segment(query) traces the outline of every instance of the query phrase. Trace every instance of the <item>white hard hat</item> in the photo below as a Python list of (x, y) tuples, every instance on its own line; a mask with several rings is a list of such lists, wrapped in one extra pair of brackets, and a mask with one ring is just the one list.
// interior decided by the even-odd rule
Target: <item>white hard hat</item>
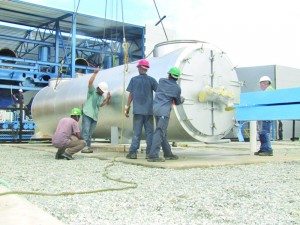
[(271, 85), (272, 82), (270, 77), (268, 76), (262, 76), (259, 81), (259, 83), (265, 81), (269, 81)]
[(23, 90), (21, 89), (19, 89), (19, 92), (23, 92)]
[(108, 92), (108, 84), (105, 82), (100, 82), (98, 85), (98, 86), (104, 93)]

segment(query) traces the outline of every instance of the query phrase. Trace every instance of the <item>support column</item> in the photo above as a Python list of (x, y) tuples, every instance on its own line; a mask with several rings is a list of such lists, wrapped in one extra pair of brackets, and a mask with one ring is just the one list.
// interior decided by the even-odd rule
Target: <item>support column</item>
[(251, 156), (255, 151), (256, 153), (256, 146), (257, 140), (256, 142), (257, 132), (257, 121), (250, 121), (250, 152)]
[(123, 135), (122, 139), (122, 143), (120, 143), (120, 134), (121, 136), (120, 132), (121, 133), (119, 128), (115, 126), (113, 127), (111, 127), (111, 144), (129, 144), (131, 142), (128, 138)]

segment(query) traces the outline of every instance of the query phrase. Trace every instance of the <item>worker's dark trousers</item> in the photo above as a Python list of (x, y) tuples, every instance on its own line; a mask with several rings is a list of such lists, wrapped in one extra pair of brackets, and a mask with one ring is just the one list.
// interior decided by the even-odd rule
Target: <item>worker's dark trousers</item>
[(260, 151), (265, 152), (271, 152), (272, 150), (270, 139), (270, 133), (271, 125), (272, 121), (262, 121), (262, 125), (261, 129), (259, 133), (260, 143), (261, 141)]
[(168, 156), (172, 155), (171, 148), (170, 144), (168, 142), (167, 133), (167, 129), (169, 121), (169, 119), (168, 117), (160, 116), (161, 117), (157, 116), (155, 117), (156, 121), (156, 128), (153, 137), (151, 148), (149, 155), (149, 158), (158, 158), (159, 156), (160, 147), (162, 147), (163, 153), (164, 151), (164, 156)]
[(133, 119), (133, 134), (131, 146), (130, 145), (129, 151), (130, 153), (135, 152), (140, 148), (140, 142), (142, 134), (142, 130), (144, 126), (146, 137), (146, 143), (147, 145), (146, 150), (146, 154), (150, 154), (149, 153), (151, 147), (153, 132), (153, 115), (144, 115), (134, 114)]
[(97, 124), (97, 121), (94, 120), (88, 116), (87, 117), (84, 113), (82, 116), (82, 136), (86, 142), (87, 147), (91, 147), (91, 142), (92, 136)]

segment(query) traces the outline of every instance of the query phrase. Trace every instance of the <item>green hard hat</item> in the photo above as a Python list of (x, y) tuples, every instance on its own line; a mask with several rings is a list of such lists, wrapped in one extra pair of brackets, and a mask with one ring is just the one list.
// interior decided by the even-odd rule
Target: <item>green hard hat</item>
[(78, 108), (73, 108), (70, 113), (70, 116), (74, 115), (81, 116), (81, 110)]
[(172, 67), (172, 69), (171, 67), (168, 73), (169, 74), (173, 77), (177, 79), (178, 78), (180, 77), (181, 73), (180, 69), (176, 67)]

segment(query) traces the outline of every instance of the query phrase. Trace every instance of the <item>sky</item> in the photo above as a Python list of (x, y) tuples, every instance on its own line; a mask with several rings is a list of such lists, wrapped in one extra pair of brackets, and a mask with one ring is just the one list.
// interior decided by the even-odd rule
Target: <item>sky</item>
[[(296, 0), (275, 0), (271, 1), (265, 0), (185, 0), (154, 0), (159, 11), (160, 17), (167, 16), (163, 21), (164, 28), (175, 30), (177, 39), (183, 39), (204, 41), (216, 46), (226, 53), (234, 66), (240, 67), (244, 67), (268, 65), (278, 65), (296, 68), (300, 69), (300, 11)], [(105, 5), (107, 1), (107, 5), (106, 18), (122, 21), (122, 12), (121, 7), (123, 4), (123, 15), (125, 23), (131, 23), (143, 26), (147, 24), (154, 25), (160, 20), (153, 0), (84, 0), (80, 0), (78, 12), (105, 18)], [(78, 4), (78, 0), (25, 0), (29, 2), (74, 11)]]

